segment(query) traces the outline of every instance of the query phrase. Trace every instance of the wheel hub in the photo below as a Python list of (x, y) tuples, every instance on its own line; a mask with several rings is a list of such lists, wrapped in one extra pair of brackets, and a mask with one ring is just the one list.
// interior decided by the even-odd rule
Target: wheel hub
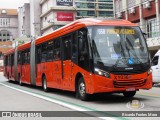
[(85, 92), (85, 87), (84, 83), (80, 83), (79, 88), (79, 93), (82, 95), (80, 96), (84, 96)]

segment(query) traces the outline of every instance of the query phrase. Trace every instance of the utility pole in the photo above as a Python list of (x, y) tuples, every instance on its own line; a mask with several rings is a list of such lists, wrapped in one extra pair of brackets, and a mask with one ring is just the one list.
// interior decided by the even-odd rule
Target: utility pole
[(98, 0), (95, 0), (95, 17), (99, 16), (98, 15)]

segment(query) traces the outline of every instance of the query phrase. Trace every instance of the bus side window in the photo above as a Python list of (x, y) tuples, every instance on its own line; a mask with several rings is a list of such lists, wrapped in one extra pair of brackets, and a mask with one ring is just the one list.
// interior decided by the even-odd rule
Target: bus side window
[(30, 50), (28, 48), (25, 52), (25, 59), (26, 57), (25, 62), (26, 64), (30, 64)]
[(79, 49), (78, 62), (79, 66), (80, 66), (86, 70), (90, 71), (88, 70), (90, 70), (89, 65), (89, 50), (88, 43), (87, 34), (87, 30), (86, 29), (82, 29), (78, 31), (78, 37), (79, 47), (78, 45)]
[(3, 59), (4, 63), (4, 66), (6, 66), (6, 57), (4, 55)]
[(63, 60), (70, 60), (71, 58), (71, 39), (72, 39), (71, 35), (67, 36), (66, 35), (63, 39), (62, 37), (63, 43), (63, 50), (64, 48), (63, 52), (64, 50), (63, 55)]
[(44, 43), (42, 45), (42, 53), (41, 62), (45, 62), (47, 59), (47, 45), (48, 44)]
[(61, 58), (61, 44), (59, 43), (61, 43), (60, 39), (56, 39), (55, 41), (54, 39), (54, 50), (53, 54), (55, 54), (53, 56), (54, 60), (60, 60)]
[(30, 49), (28, 52), (28, 62), (30, 65)]
[(53, 41), (49, 41), (47, 44), (47, 61), (52, 61), (53, 59)]
[(41, 45), (37, 46), (36, 47), (36, 64), (41, 63)]
[(29, 52), (25, 51), (25, 62), (23, 63), (27, 64), (28, 62), (28, 53)]
[(78, 32), (74, 33), (73, 33), (72, 46), (72, 61), (76, 64), (78, 64), (78, 42), (77, 35), (78, 37), (77, 33)]
[(21, 54), (22, 53), (18, 52), (18, 63), (20, 66), (21, 62)]
[(8, 62), (8, 56), (5, 56), (4, 59), (4, 65), (7, 66)]
[(14, 54), (12, 54), (11, 57), (11, 66), (15, 65), (14, 64)]
[(25, 61), (25, 54), (23, 50), (21, 54), (22, 60), (22, 65), (24, 65)]
[(8, 55), (8, 64), (10, 67), (11, 63), (10, 65), (11, 61), (11, 55)]

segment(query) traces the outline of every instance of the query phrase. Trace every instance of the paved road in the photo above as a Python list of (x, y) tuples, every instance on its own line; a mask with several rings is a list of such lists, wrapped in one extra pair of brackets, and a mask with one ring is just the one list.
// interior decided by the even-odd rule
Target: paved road
[[(150, 90), (142, 90), (138, 91), (134, 98), (130, 99), (126, 99), (120, 94), (112, 94), (98, 95), (94, 97), (92, 101), (86, 102), (80, 100), (76, 98), (74, 93), (57, 90), (52, 90), (48, 93), (43, 92), (43, 90), (39, 87), (35, 87), (27, 85), (21, 86), (13, 82), (9, 82), (2, 76), (4, 75), (0, 75), (0, 90), (2, 94), (0, 94), (0, 111), (32, 111), (85, 111), (95, 111), (97, 112), (93, 115), (100, 114), (102, 115), (98, 118), (88, 118), (91, 119), (100, 119), (104, 116), (102, 114), (107, 114), (115, 116), (117, 115), (116, 112), (112, 113), (106, 112), (109, 111), (160, 111), (160, 101), (159, 103), (160, 97), (160, 85), (155, 86)], [(134, 100), (138, 101), (138, 106), (135, 107), (135, 106), (130, 103)], [(150, 120), (150, 118), (145, 118), (145, 120)], [(133, 118), (133, 117), (129, 119), (139, 119), (137, 118)], [(157, 119), (156, 117), (152, 117), (152, 119)], [(105, 111), (105, 113), (103, 112), (101, 111)], [(140, 117), (143, 118), (144, 120), (144, 117)], [(63, 119), (65, 118), (60, 118)], [(79, 119), (81, 118), (76, 118)]]

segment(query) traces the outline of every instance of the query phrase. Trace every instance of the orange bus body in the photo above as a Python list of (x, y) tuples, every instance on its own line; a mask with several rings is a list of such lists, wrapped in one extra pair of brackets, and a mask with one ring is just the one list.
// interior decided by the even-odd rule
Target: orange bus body
[[(62, 62), (62, 60), (54, 60), (56, 61), (42, 62), (41, 63), (34, 65), (36, 66), (35, 71), (36, 76), (34, 85), (38, 86), (42, 86), (43, 82), (42, 81), (43, 76), (47, 77), (46, 78), (47, 83), (47, 87), (51, 88), (55, 88), (63, 90), (74, 91), (76, 91), (76, 87), (77, 81), (79, 77), (83, 77), (85, 82), (86, 88), (86, 93), (89, 94), (108, 92), (123, 92), (127, 90), (131, 90), (131, 92), (133, 87), (135, 90), (144, 89), (150, 89), (152, 86), (152, 74), (148, 74), (148, 71), (138, 74), (133, 74), (129, 75), (123, 74), (116, 74), (110, 73), (110, 78), (108, 78), (101, 76), (95, 74), (85, 70), (70, 60), (66, 60)], [(89, 19), (81, 19), (83, 20), (78, 20), (51, 33), (43, 36), (35, 40), (35, 46), (41, 45), (41, 44), (57, 38), (73, 32), (87, 26), (133, 26), (131, 27), (137, 26), (137, 25), (125, 20), (109, 20)], [(16, 70), (17, 68), (18, 75), (20, 76), (21, 82), (29, 84), (32, 84), (30, 74), (31, 68), (30, 64), (19, 65), (18, 63)], [(4, 74), (8, 79), (18, 81), (14, 76), (14, 71), (13, 66), (4, 66)], [(22, 51), (26, 49), (30, 49), (31, 45), (31, 42), (18, 46), (17, 48), (17, 52)], [(14, 54), (15, 50), (16, 49), (13, 49), (7, 52), (5, 56), (9, 55)]]

